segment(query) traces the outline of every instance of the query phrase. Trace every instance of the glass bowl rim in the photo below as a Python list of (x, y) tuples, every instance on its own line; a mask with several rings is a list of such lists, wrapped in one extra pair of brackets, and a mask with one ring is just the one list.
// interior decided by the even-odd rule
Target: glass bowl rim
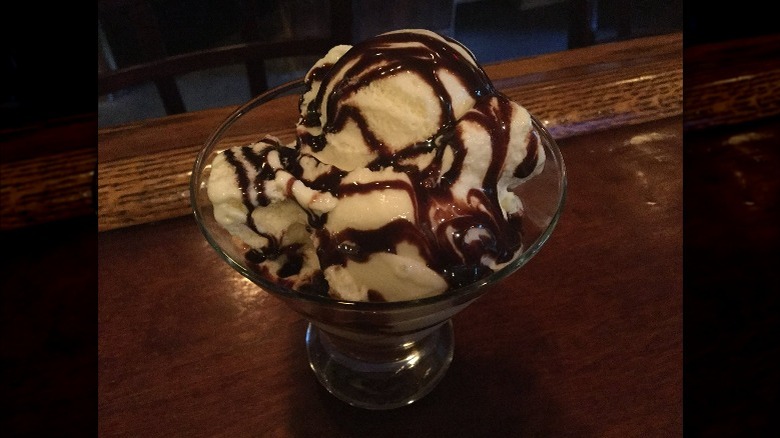
[(190, 179), (190, 205), (199, 229), (213, 249), (233, 268), (266, 292), (288, 299), (300, 300), (321, 306), (340, 308), (345, 310), (368, 311), (386, 311), (421, 307), (451, 300), (468, 301), (479, 296), (485, 286), (499, 281), (512, 274), (532, 259), (550, 237), (560, 218), (567, 195), (567, 172), (560, 149), (552, 135), (538, 118), (529, 112), (533, 127), (547, 141), (560, 168), (559, 189), (559, 197), (556, 210), (549, 223), (532, 244), (515, 259), (497, 271), (471, 284), (436, 295), (409, 300), (381, 302), (341, 300), (299, 291), (277, 284), (246, 268), (223, 250), (204, 223), (197, 198), (201, 183), (200, 172), (207, 157), (211, 151), (212, 147), (239, 118), (256, 107), (281, 96), (304, 85), (303, 78), (298, 78), (270, 89), (258, 95), (241, 105), (222, 121), (217, 129), (213, 131), (199, 151), (195, 161)]

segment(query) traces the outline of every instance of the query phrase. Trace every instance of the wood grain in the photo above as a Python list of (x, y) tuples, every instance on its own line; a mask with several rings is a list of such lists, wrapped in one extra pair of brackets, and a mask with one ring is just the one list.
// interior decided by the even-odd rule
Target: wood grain
[(22, 160), (7, 164), (0, 164), (0, 173), (3, 177), (3, 183), (0, 187), (0, 213), (2, 229), (10, 229), (58, 220), (67, 217), (87, 216), (94, 213), (94, 203), (92, 186), (94, 182), (96, 159), (93, 149), (80, 149), (72, 152), (49, 155), (36, 159)]
[(350, 407), (328, 394), (318, 383), (308, 366), (304, 342), (305, 321), (281, 302), (241, 277), (209, 247), (192, 218), (178, 218), (99, 233), (98, 368), (98, 435), (103, 436), (279, 436), (395, 437), (400, 436), (682, 436), (682, 117), (676, 117), (561, 139), (561, 145), (569, 173), (569, 195), (559, 225), (544, 248), (519, 272), (506, 280), (505, 287), (485, 296), (455, 317), (455, 360), (439, 386), (425, 398), (399, 410), (373, 412)]
[[(682, 51), (681, 38), (679, 34), (575, 50), (561, 54), (545, 55), (486, 66), (489, 75), (496, 78), (496, 86), (507, 95), (525, 106), (548, 126), (556, 137), (560, 138), (679, 115), (682, 110)], [(197, 152), (208, 136), (229, 113), (230, 109), (212, 111), (207, 114), (192, 114), (99, 131), (100, 154), (98, 192), (99, 230), (106, 230), (174, 217), (189, 213), (188, 178)], [(263, 133), (291, 133), (296, 119), (295, 114), (290, 112), (283, 121), (270, 114), (266, 119), (272, 125), (255, 131), (254, 135), (259, 136)]]
[(687, 48), (684, 53), (685, 71), (685, 127), (687, 131), (700, 130), (716, 126), (734, 125), (748, 121), (764, 119), (780, 115), (780, 35), (768, 35), (763, 37), (732, 41), (727, 41), (717, 45), (706, 45)]
[[(672, 116), (684, 109), (686, 130), (699, 130), (722, 125), (731, 125), (776, 116), (780, 110), (780, 55), (780, 36), (769, 36), (694, 47), (684, 49), (685, 83), (682, 89), (681, 34), (671, 34), (602, 45), (498, 63), (486, 66), (497, 87), (544, 119), (556, 137), (563, 138), (617, 126)], [(84, 135), (86, 125), (94, 132), (96, 120), (73, 122), (72, 129), (61, 126), (36, 126), (32, 132), (0, 134), (2, 146), (3, 183), (29, 195), (3, 198), (1, 228), (7, 229), (74, 217), (85, 213), (91, 199), (98, 199), (99, 229), (106, 230), (187, 214), (186, 197), (182, 197), (194, 155), (209, 135), (236, 107), (229, 107), (189, 113), (98, 130), (98, 182), (97, 187), (85, 176), (95, 169), (83, 160), (90, 150), (94, 155), (94, 137)], [(55, 175), (40, 172), (24, 174), (9, 172), (15, 161), (25, 160), (29, 169), (48, 169), (53, 153), (64, 168)], [(129, 169), (142, 172), (146, 169), (157, 169), (145, 176), (142, 185), (122, 183)], [(68, 185), (73, 191), (60, 198), (50, 197), (49, 188)], [(91, 192), (89, 198), (78, 195)], [(67, 181), (58, 185), (59, 177)]]
[(94, 215), (96, 202), (96, 175), (97, 159), (96, 138), (97, 120), (95, 114), (86, 114), (63, 118), (53, 119), (16, 129), (0, 131), (0, 231), (37, 225), (60, 220), (84, 216)]
[[(780, 107), (778, 52), (780, 37), (772, 36), (727, 42), (684, 49), (685, 85), (682, 94), (681, 34), (673, 34), (632, 40), (499, 63), (486, 66), (497, 87), (543, 118), (558, 138), (679, 114), (683, 99), (686, 130), (698, 130), (721, 125), (732, 125), (777, 115)], [(186, 157), (193, 156), (208, 136), (236, 107), (228, 107), (154, 119), (98, 130), (99, 160), (97, 194), (88, 178), (77, 178), (93, 170), (83, 160), (85, 149), (94, 150), (94, 138), (85, 139), (83, 135), (48, 126), (36, 127), (36, 132), (23, 135), (0, 133), (3, 140), (2, 163), (5, 169), (17, 160), (41, 160), (40, 164), (26, 163), (30, 166), (46, 169), (52, 153), (63, 154), (57, 158), (66, 167), (72, 162), (75, 166), (54, 176), (42, 173), (26, 174), (21, 182), (4, 175), (4, 183), (30, 192), (29, 196), (4, 199), (1, 226), (5, 229), (73, 217), (84, 213), (87, 200), (97, 197), (101, 229), (105, 230), (157, 220), (187, 213), (186, 199), (180, 196), (186, 189), (186, 174), (191, 166)], [(162, 174), (148, 174), (144, 185), (122, 185), (125, 169), (143, 170), (146, 166), (170, 169)], [(58, 185), (56, 178), (74, 179), (81, 185), (61, 200), (46, 196), (45, 189)], [(26, 147), (31, 137), (48, 138), (48, 144), (58, 145), (59, 149)], [(162, 152), (179, 149), (172, 161)], [(79, 197), (74, 194), (92, 192), (92, 197)], [(115, 203), (126, 198), (132, 201), (126, 205)], [(162, 199), (159, 213), (154, 199)], [(49, 206), (49, 202), (61, 202), (62, 206)]]

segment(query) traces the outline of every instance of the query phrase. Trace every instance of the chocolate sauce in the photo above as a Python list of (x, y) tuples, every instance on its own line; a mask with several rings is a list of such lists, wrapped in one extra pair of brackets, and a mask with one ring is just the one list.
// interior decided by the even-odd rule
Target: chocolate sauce
[(371, 289), (367, 291), (367, 293), (368, 301), (377, 302), (385, 302), (387, 301), (381, 293), (375, 290)]
[(529, 137), (527, 142), (528, 146), (527, 150), (527, 154), (524, 159), (516, 169), (515, 168), (514, 176), (518, 178), (525, 178), (531, 175), (536, 167), (539, 159), (538, 153), (539, 145), (539, 135), (534, 129), (529, 133)]
[(324, 229), (317, 232), (320, 243), (317, 253), (323, 268), (334, 265), (346, 265), (347, 260), (358, 262), (366, 262), (371, 254), (384, 252), (394, 254), (399, 243), (406, 242), (417, 246), (420, 250), (421, 254), (426, 260), (433, 261), (434, 254), (430, 252), (426, 237), (422, 229), (411, 222), (403, 219), (396, 219), (377, 229), (367, 230), (359, 230), (351, 228), (347, 228), (337, 233), (330, 233)]
[[(519, 215), (504, 219), (496, 187), (508, 152), (513, 108), (511, 101), (495, 89), (485, 73), (473, 59), (467, 59), (454, 47), (460, 43), (445, 37), (444, 41), (425, 34), (404, 32), (384, 34), (355, 46), (334, 63), (320, 66), (310, 72), (306, 80), (306, 89), (310, 91), (313, 82), (322, 81), (318, 91), (301, 116), (299, 126), (322, 133), (313, 135), (299, 128), (295, 149), (276, 144), (259, 152), (242, 149), (244, 158), (259, 170), (254, 181), (250, 181), (240, 161), (228, 153), (227, 160), (237, 168), (238, 182), (244, 194), (244, 202), (249, 210), (269, 202), (262, 189), (263, 181), (273, 179), (274, 172), (267, 163), (267, 154), (272, 150), (278, 151), (284, 168), (299, 179), (303, 171), (296, 162), (298, 150), (305, 146), (316, 152), (326, 147), (325, 134), (340, 132), (350, 120), (357, 125), (366, 143), (378, 156), (367, 166), (372, 170), (391, 168), (408, 176), (411, 184), (399, 179), (356, 184), (341, 183), (346, 173), (336, 169), (306, 183), (309, 187), (341, 198), (385, 190), (405, 190), (415, 207), (415, 222), (399, 219), (373, 230), (346, 229), (332, 234), (326, 229), (327, 215), (317, 216), (309, 211), (309, 226), (319, 242), (317, 253), (322, 269), (335, 265), (345, 265), (348, 261), (365, 262), (371, 254), (382, 252), (393, 253), (402, 241), (416, 246), (429, 267), (440, 274), (452, 288), (465, 286), (492, 273), (492, 269), (483, 263), (485, 254), (496, 263), (509, 262), (522, 246), (522, 221)], [(394, 153), (382, 143), (368, 125), (360, 109), (347, 103), (353, 95), (377, 79), (408, 71), (423, 79), (439, 98), (441, 128), (430, 138)], [(439, 69), (445, 69), (454, 75), (475, 100), (474, 108), (463, 116), (464, 120), (480, 125), (490, 136), (491, 159), (481, 189), (472, 189), (465, 200), (455, 198), (450, 189), (462, 172), (467, 151), (451, 105), (451, 97), (439, 78)], [(300, 271), (301, 266), (287, 248), (280, 248), (271, 236), (267, 236), (272, 243), (269, 251), (250, 255), (253, 261), (286, 255), (289, 259), (278, 276), (289, 277)], [(513, 173), (520, 178), (531, 175), (538, 161), (538, 135), (532, 131), (526, 157)], [(407, 159), (433, 152), (433, 161), (423, 169), (403, 164)], [(305, 288), (319, 294), (327, 293), (327, 282), (321, 278)], [(453, 163), (443, 172), (444, 151), (447, 147), (452, 151)], [(384, 300), (378, 291), (369, 291), (369, 300)], [(255, 187), (257, 200), (249, 199), (249, 187)], [(326, 120), (321, 120), (323, 105), (326, 109)]]
[[(256, 264), (261, 263), (267, 259), (275, 259), (284, 254), (288, 254), (290, 259), (297, 257), (297, 247), (283, 247), (274, 234), (260, 232), (251, 216), (252, 211), (259, 206), (267, 206), (272, 202), (265, 191), (265, 182), (275, 179), (277, 170), (284, 170), (298, 178), (302, 175), (303, 170), (298, 161), (298, 152), (294, 149), (281, 144), (275, 139), (267, 136), (258, 142), (266, 145), (258, 152), (250, 145), (235, 149), (228, 149), (224, 151), (225, 159), (235, 170), (238, 186), (241, 190), (243, 203), (247, 210), (246, 224), (253, 231), (268, 240), (267, 246), (262, 252), (254, 249), (244, 254), (247, 260)], [(273, 151), (277, 152), (282, 169), (274, 169), (268, 161), (268, 154)], [(311, 212), (305, 210), (311, 222), (321, 225), (319, 217)], [(286, 272), (294, 272), (296, 264), (292, 263)], [(297, 271), (284, 276), (294, 275), (302, 265), (302, 259)], [(294, 180), (289, 180), (287, 189), (290, 193), (290, 185)], [(254, 178), (250, 178), (250, 171), (256, 172)]]
[[(439, 99), (441, 114), (439, 122), (440, 130), (433, 137), (441, 136), (444, 131), (452, 129), (456, 122), (451, 103), (451, 97), (440, 80), (438, 70), (444, 69), (456, 76), (463, 86), (477, 100), (498, 94), (489, 78), (473, 59), (467, 59), (454, 46), (464, 47), (456, 41), (446, 37), (442, 40), (429, 35), (418, 33), (401, 32), (384, 34), (355, 45), (333, 64), (319, 67), (307, 79), (307, 86), (318, 80), (322, 81), (316, 97), (310, 102), (303, 117), (305, 127), (322, 127), (322, 134), (316, 136), (304, 135), (301, 140), (315, 151), (321, 150), (326, 144), (323, 138), (326, 134), (341, 131), (348, 120), (354, 120), (370, 148), (378, 153), (381, 158), (393, 155), (368, 127), (365, 118), (359, 109), (346, 103), (350, 97), (376, 80), (402, 72), (412, 72), (425, 81)], [(324, 103), (326, 107), (327, 120), (320, 126), (321, 109)]]
[[(508, 150), (510, 121), (512, 116), (512, 104), (501, 95), (492, 99), (479, 102), (473, 111), (464, 116), (481, 125), (490, 133), (492, 156), (483, 184), (485, 189), (471, 189), (465, 202), (454, 197), (451, 190), (452, 183), (457, 180), (463, 165), (466, 149), (460, 135), (453, 135), (447, 145), (453, 150), (454, 158), (451, 168), (440, 178), (443, 153), (437, 153), (429, 166), (420, 170), (413, 168), (403, 169), (410, 180), (411, 185), (400, 179), (375, 181), (359, 184), (343, 184), (335, 191), (340, 198), (385, 190), (405, 190), (412, 201), (416, 212), (415, 223), (400, 218), (374, 230), (357, 230), (349, 228), (332, 235), (323, 229), (318, 232), (320, 244), (318, 254), (322, 268), (333, 265), (345, 265), (347, 261), (365, 262), (371, 254), (383, 252), (393, 253), (401, 241), (415, 245), (428, 266), (442, 275), (451, 287), (465, 286), (493, 272), (483, 264), (485, 254), (497, 263), (505, 263), (512, 259), (522, 244), (519, 220), (504, 220), (495, 187)], [(470, 231), (478, 236), (469, 238)]]

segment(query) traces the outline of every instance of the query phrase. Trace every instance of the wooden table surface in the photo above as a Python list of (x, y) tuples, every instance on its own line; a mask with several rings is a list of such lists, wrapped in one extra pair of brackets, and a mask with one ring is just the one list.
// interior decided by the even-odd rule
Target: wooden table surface
[(99, 237), (99, 429), (104, 436), (316, 436), (462, 436), (559, 436), (570, 431), (581, 436), (678, 436), (682, 426), (682, 118), (676, 117), (563, 140), (561, 146), (569, 174), (569, 195), (559, 226), (540, 253), (496, 293), (486, 295), (454, 318), (456, 342), (455, 359), (443, 381), (429, 396), (410, 406), (390, 412), (367, 412), (347, 405), (325, 393), (308, 367), (304, 343), (305, 322), (289, 308), (233, 271), (205, 242), (191, 216), (101, 233)]
[[(406, 408), (381, 412), (363, 411), (340, 402), (320, 387), (306, 362), (303, 319), (230, 269), (205, 242), (189, 213), (185, 193), (191, 161), (208, 134), (234, 107), (161, 118), (98, 131), (99, 154), (88, 160), (89, 144), (58, 146), (39, 157), (20, 147), (2, 158), (3, 171), (27, 165), (10, 183), (3, 181), (3, 246), (16, 255), (14, 262), (3, 264), (2, 289), (21, 292), (3, 295), (3, 328), (22, 325), (4, 344), (6, 394), (18, 407), (9, 430), (27, 431), (53, 425), (64, 431), (88, 424), (92, 381), (89, 328), (79, 322), (90, 316), (85, 301), (97, 282), (97, 429), (99, 436), (453, 436), (681, 436), (683, 432), (683, 363), (687, 382), (702, 393), (686, 393), (686, 401), (710, 410), (692, 420), (704, 422), (703, 431), (743, 432), (762, 422), (760, 414), (728, 401), (771, 398), (770, 349), (761, 346), (776, 313), (777, 299), (759, 284), (776, 280), (777, 210), (780, 188), (774, 176), (780, 157), (774, 144), (780, 132), (780, 63), (777, 58), (780, 38), (771, 37), (685, 49), (686, 66), (685, 113), (683, 117), (682, 35), (676, 34), (619, 42), (486, 66), (499, 88), (541, 117), (558, 139), (568, 169), (569, 193), (561, 220), (548, 243), (528, 265), (506, 281), (506, 288), (489, 293), (454, 317), (456, 356), (444, 379), (430, 395)], [(48, 199), (35, 171), (56, 163), (72, 163), (54, 177), (67, 181), (58, 199)], [(686, 215), (686, 315), (691, 295), (697, 308), (685, 317), (686, 353), (683, 357), (683, 193), (695, 201)], [(746, 384), (728, 383), (742, 362), (755, 367)], [(728, 245), (719, 226), (726, 219), (738, 221)], [(93, 258), (97, 248), (98, 272), (78, 268), (82, 257)], [(25, 243), (43, 238), (51, 251), (44, 253)], [(708, 395), (714, 389), (731, 397), (721, 404)], [(741, 63), (728, 62), (739, 52)], [(720, 74), (711, 65), (726, 65)], [(96, 208), (97, 217), (83, 214)]]

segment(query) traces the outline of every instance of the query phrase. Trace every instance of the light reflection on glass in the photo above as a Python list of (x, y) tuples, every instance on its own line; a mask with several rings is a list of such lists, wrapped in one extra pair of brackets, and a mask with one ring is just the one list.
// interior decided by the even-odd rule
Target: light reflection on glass
[(419, 352), (415, 351), (404, 360), (408, 363), (408, 367), (414, 367), (417, 362), (419, 361), (420, 357)]

